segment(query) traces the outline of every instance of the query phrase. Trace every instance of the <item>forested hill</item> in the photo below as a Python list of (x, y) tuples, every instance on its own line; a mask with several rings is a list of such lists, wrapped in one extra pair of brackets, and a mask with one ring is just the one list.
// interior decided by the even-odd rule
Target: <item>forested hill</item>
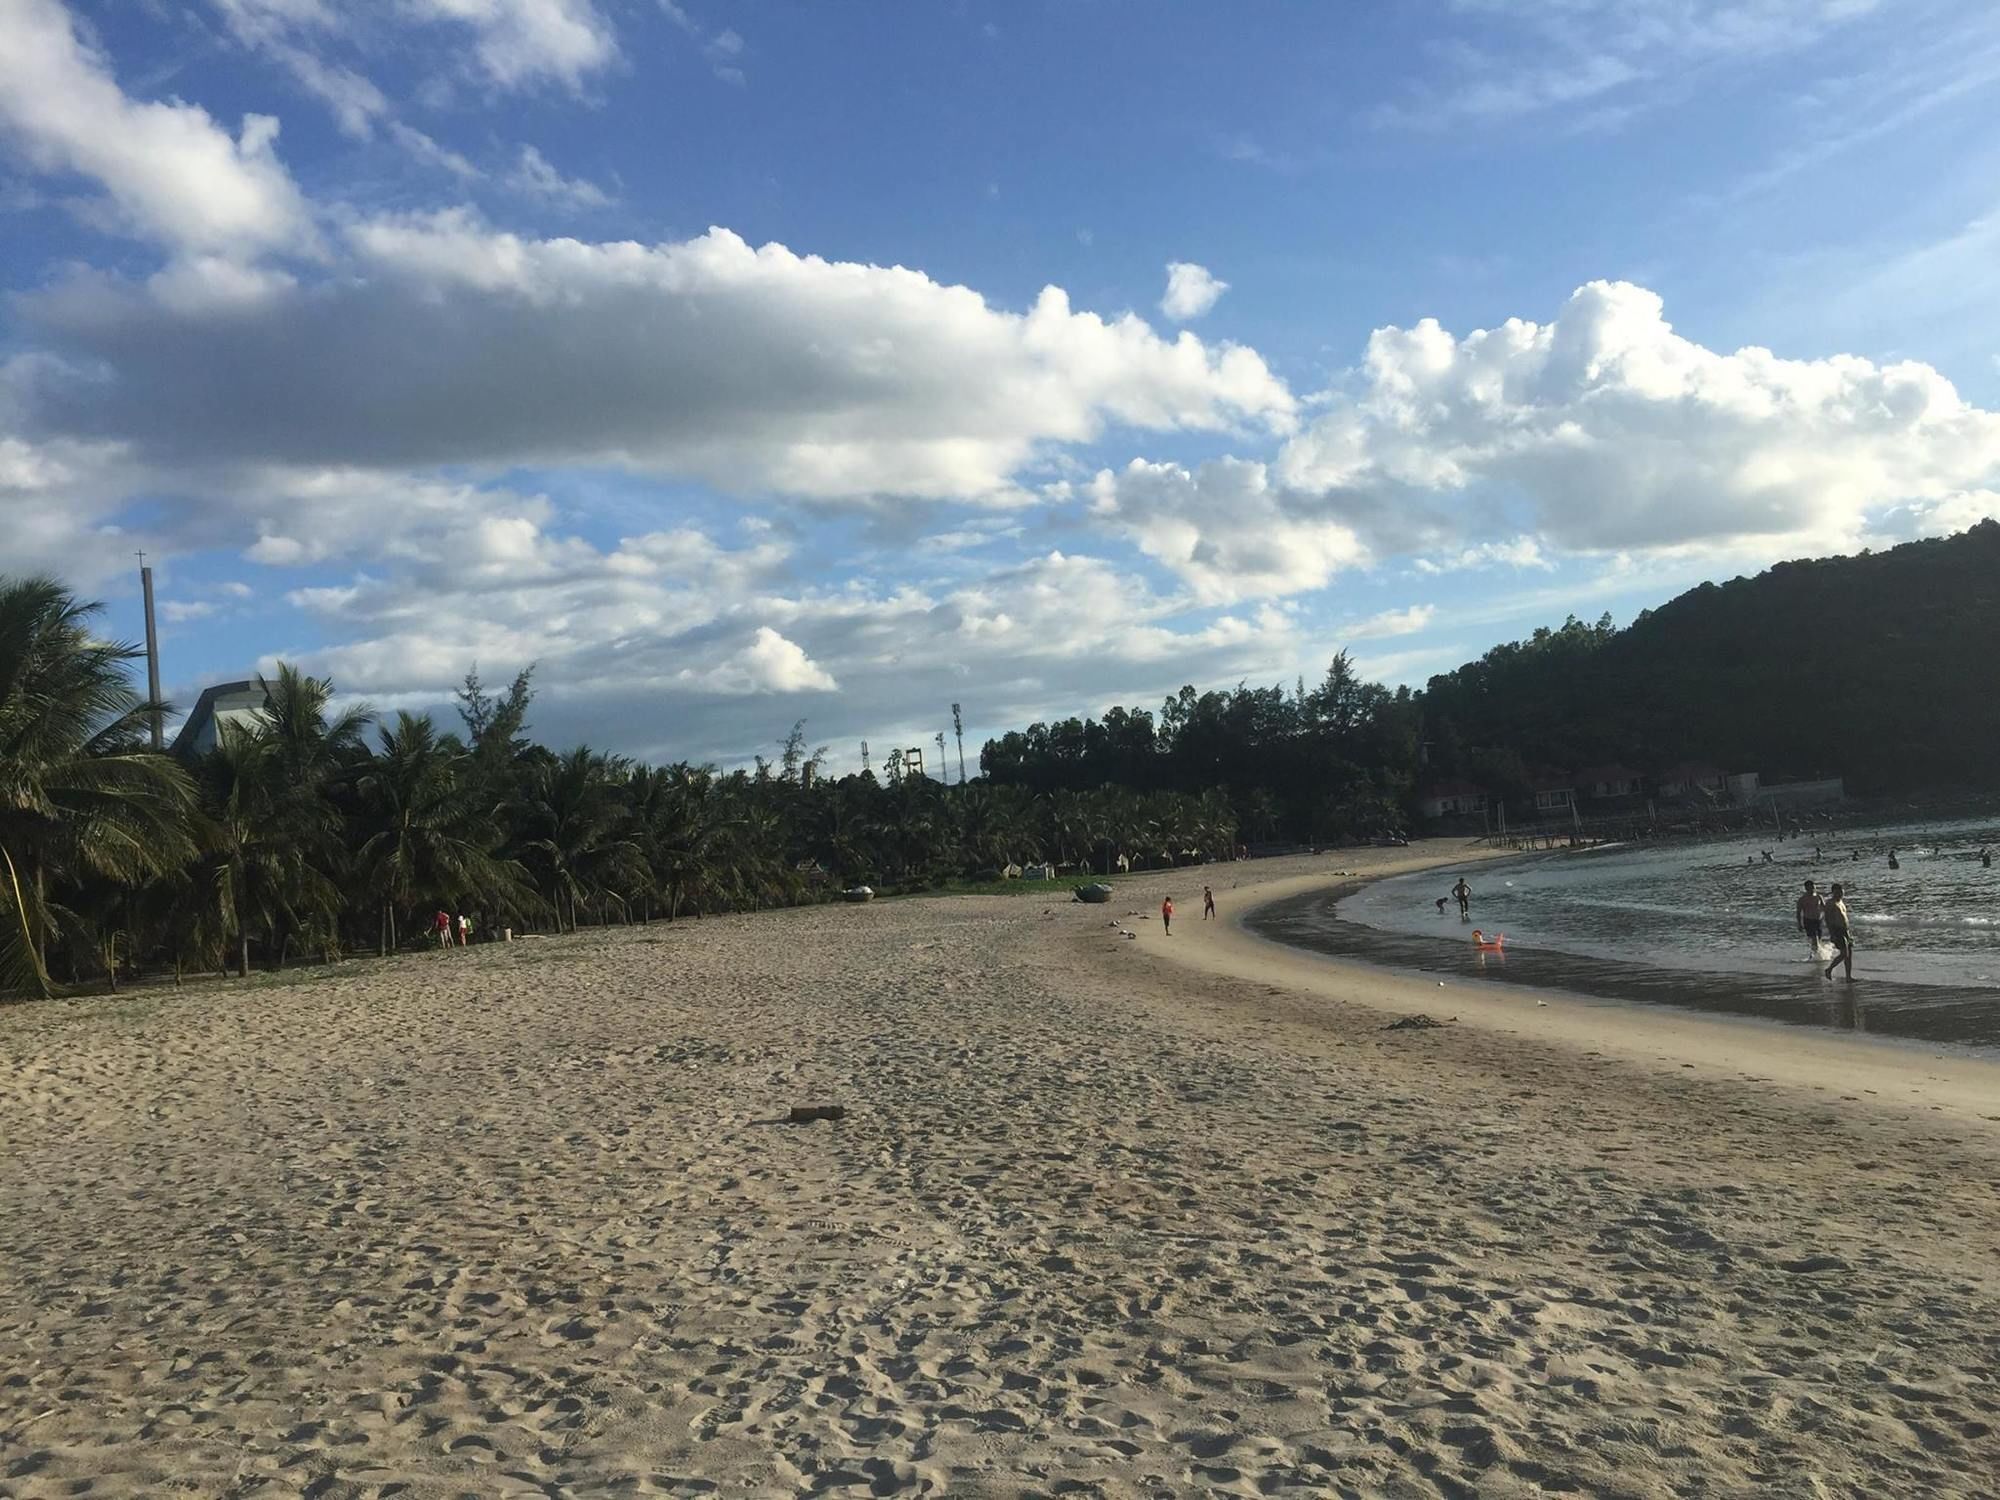
[(1432, 679), (1420, 699), (1433, 776), (1460, 777), (1503, 791), (1534, 770), (1620, 762), (1644, 772), (1685, 759), (1762, 773), (1766, 779), (1843, 775), (1854, 792), (2000, 783), (2000, 524), (1989, 520), (1955, 537), (1908, 543), (1880, 553), (1781, 564), (1755, 577), (1701, 586), (1640, 617), (1626, 630), (1576, 622), (1494, 649), (1477, 661)]

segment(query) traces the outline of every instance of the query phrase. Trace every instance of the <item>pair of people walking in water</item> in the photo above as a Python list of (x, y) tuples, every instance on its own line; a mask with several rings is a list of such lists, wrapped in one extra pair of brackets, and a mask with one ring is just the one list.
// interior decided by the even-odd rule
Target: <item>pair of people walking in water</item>
[(1834, 946), (1835, 955), (1824, 971), (1824, 978), (1832, 979), (1836, 968), (1845, 967), (1846, 978), (1852, 982), (1853, 947), (1850, 914), (1844, 898), (1844, 885), (1835, 882), (1826, 898), (1819, 895), (1814, 881), (1807, 880), (1796, 906), (1797, 920), (1815, 960), (1820, 956), (1819, 944), (1823, 938)]

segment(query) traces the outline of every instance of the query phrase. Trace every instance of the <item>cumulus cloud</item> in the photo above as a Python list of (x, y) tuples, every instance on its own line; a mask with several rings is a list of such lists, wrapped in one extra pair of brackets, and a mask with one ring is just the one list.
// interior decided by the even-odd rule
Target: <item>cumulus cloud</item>
[(0, 378), (0, 539), (0, 570), (11, 572), (51, 572), (89, 588), (126, 568), (125, 549), (103, 545), (130, 493), (145, 482), (145, 472), (131, 464), (121, 444), (64, 440), (32, 441), (5, 431), (5, 380)]
[(1627, 283), (1594, 282), (1579, 289), (1548, 325), (1516, 320), (1457, 338), (1432, 321), (1374, 332), (1354, 389), (1332, 393), (1325, 412), (1286, 445), (1275, 468), (1287, 487), (1333, 497), (1484, 493), (1526, 506), (1539, 544), (1575, 550), (1700, 548), (1785, 539), (1824, 552), (1856, 541), (1874, 511), (1984, 486), (2000, 471), (2000, 414), (1970, 406), (1935, 368), (1913, 362), (1879, 365), (1855, 356), (1793, 361), (1754, 346), (1724, 355), (1694, 343), (1671, 329), (1657, 294)]
[(832, 588), (794, 581), (786, 547), (762, 534), (735, 548), (691, 528), (627, 539), (602, 550), (529, 523), (472, 558), (449, 537), (343, 584), (295, 590), (290, 599), (341, 645), (281, 653), (332, 674), (342, 689), (377, 702), (448, 705), (451, 689), (476, 659), (489, 674), (540, 661), (545, 696), (536, 706), (536, 732), (553, 744), (582, 737), (657, 757), (738, 759), (807, 712), (816, 736), (851, 748), (859, 738), (910, 744), (929, 738), (921, 705), (967, 701), (976, 729), (1115, 700), (1149, 702), (1187, 682), (1284, 673), (1300, 643), (1290, 619), (1270, 609), (1188, 626), (1177, 619), (1184, 606), (1099, 558), (1051, 551), (942, 590), (851, 582)]
[(17, 140), (29, 163), (42, 172), (72, 172), (98, 182), (110, 197), (108, 221), (179, 251), (241, 259), (275, 249), (297, 248), (312, 237), (307, 204), (274, 151), (279, 122), (267, 115), (247, 114), (234, 137), (197, 105), (134, 100), (121, 91), (107, 60), (79, 36), (67, 10), (56, 0), (11, 0), (0, 8), (0, 128)]
[(1100, 471), (1090, 486), (1092, 515), (1178, 575), (1202, 604), (1227, 604), (1243, 599), (1296, 593), (1324, 586), (1337, 570), (1366, 563), (1370, 554), (1356, 532), (1342, 520), (1314, 511), (1310, 500), (1285, 494), (1262, 463), (1226, 457), (1192, 468), (1135, 459), (1124, 471)]
[(609, 205), (612, 200), (600, 187), (585, 179), (564, 177), (533, 145), (524, 145), (521, 150), (516, 168), (508, 180), (517, 190), (572, 208), (601, 208)]
[(820, 692), (838, 690), (839, 683), (826, 671), (813, 661), (798, 644), (767, 626), (758, 627), (752, 642), (724, 665), (701, 676), (699, 680), (720, 692), (768, 693)]
[(476, 57), (487, 77), (498, 86), (513, 87), (553, 80), (574, 88), (587, 76), (609, 65), (618, 55), (614, 30), (590, 0), (403, 0), (412, 12), (428, 19), (463, 24), (474, 32)]
[(1166, 291), (1160, 304), (1161, 311), (1175, 322), (1188, 321), (1206, 314), (1228, 289), (1229, 284), (1216, 278), (1202, 265), (1185, 262), (1171, 262), (1167, 268), (1168, 277)]
[(491, 230), (464, 214), (361, 221), (350, 230), (354, 272), (210, 317), (171, 306), (142, 288), (90, 278), (37, 298), (30, 316), (75, 369), (115, 369), (111, 382), (43, 369), (30, 403), (53, 431), (134, 441), (156, 460), (400, 469), (456, 464), (601, 462), (704, 479), (732, 492), (849, 500), (894, 496), (1010, 500), (1014, 473), (1050, 446), (1092, 441), (1111, 424), (1154, 430), (1292, 429), (1293, 396), (1253, 351), (1184, 334), (1168, 341), (1132, 315), (1110, 320), (1073, 309), (1061, 289), (1047, 287), (1025, 314), (996, 309), (968, 287), (942, 285), (915, 271), (822, 260), (773, 244), (754, 249), (728, 230), (663, 245), (528, 239)]

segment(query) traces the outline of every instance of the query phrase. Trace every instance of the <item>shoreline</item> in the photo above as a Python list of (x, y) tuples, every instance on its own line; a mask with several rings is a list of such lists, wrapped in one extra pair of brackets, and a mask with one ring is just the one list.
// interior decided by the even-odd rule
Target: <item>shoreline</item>
[[(1602, 1053), (1653, 1071), (1723, 1070), (1792, 1088), (1872, 1095), (1878, 1103), (1947, 1110), (1983, 1126), (2000, 1122), (2000, 1060), (1937, 1043), (1826, 1031), (1750, 1016), (1726, 1016), (1523, 984), (1423, 978), (1395, 969), (1291, 946), (1246, 929), (1253, 912), (1290, 897), (1480, 860), (1520, 856), (1518, 851), (1469, 850), (1432, 840), (1409, 845), (1407, 858), (1349, 876), (1331, 872), (1278, 874), (1231, 887), (1228, 907), (1210, 924), (1178, 916), (1170, 943), (1141, 923), (1138, 947), (1151, 959), (1218, 976), (1284, 986), (1324, 1002), (1368, 1007), (1397, 1017), (1422, 1014), (1507, 1036)], [(1196, 871), (1230, 867), (1206, 866), (1148, 876), (1150, 887), (1199, 887)], [(1128, 884), (1136, 896), (1139, 876)]]

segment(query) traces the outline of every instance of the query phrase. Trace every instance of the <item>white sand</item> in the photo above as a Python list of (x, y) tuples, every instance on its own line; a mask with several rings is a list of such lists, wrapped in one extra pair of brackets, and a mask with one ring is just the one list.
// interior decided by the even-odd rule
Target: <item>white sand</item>
[[(841, 906), (346, 966), (322, 978), (0, 1011), (0, 1496), (864, 1495), (1992, 1495), (2000, 1444), (2000, 1071), (1803, 1032), (1430, 986), (1288, 954), (1198, 916), (1204, 875), (1233, 916), (1257, 877), (1438, 859), (1422, 850), (1170, 874), (1132, 882), (1107, 910), (1009, 896)], [(1173, 889), (1176, 936), (1118, 940), (1106, 924)], [(766, 1125), (793, 1103), (846, 1103), (841, 1124)], [(1443, 1031), (1383, 1031), (1399, 1006), (1460, 1017)]]

